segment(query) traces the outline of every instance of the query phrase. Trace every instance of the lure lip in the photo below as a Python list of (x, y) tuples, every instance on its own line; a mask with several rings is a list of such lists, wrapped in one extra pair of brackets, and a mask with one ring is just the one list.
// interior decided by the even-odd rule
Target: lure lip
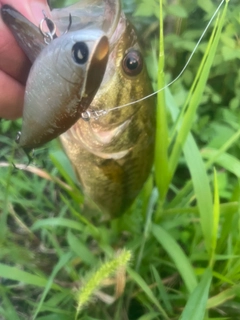
[[(94, 55), (91, 60), (88, 70), (88, 74), (85, 85), (85, 94), (87, 95), (92, 94), (94, 90), (91, 88), (99, 87), (101, 83), (105, 72), (109, 54), (109, 42), (107, 36), (104, 35), (99, 41), (96, 45), (94, 52)], [(86, 111), (87, 108), (84, 109), (86, 110), (82, 110), (81, 113), (85, 111)]]

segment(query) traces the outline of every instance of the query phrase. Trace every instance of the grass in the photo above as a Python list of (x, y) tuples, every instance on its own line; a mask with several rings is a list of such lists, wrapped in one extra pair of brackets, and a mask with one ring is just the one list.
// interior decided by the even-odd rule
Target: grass
[[(158, 93), (156, 146), (154, 168), (141, 193), (126, 214), (115, 220), (103, 221), (101, 216), (88, 217), (82, 206), (84, 195), (69, 162), (56, 141), (37, 151), (34, 164), (27, 167), (18, 165), (28, 161), (20, 151), (16, 150), (12, 140), (20, 122), (1, 122), (2, 134), (0, 138), (0, 211), (0, 319), (27, 319), (50, 320), (84, 319), (88, 320), (117, 319), (143, 320), (160, 319), (203, 320), (212, 319), (240, 319), (240, 261), (239, 257), (240, 239), (239, 201), (240, 151), (238, 143), (240, 133), (238, 109), (230, 106), (228, 114), (224, 109), (221, 114), (214, 114), (209, 117), (203, 112), (205, 93), (209, 88), (209, 81), (214, 83), (214, 72), (219, 75), (216, 67), (224, 38), (229, 30), (227, 4), (216, 21), (204, 49), (191, 85), (187, 91), (183, 89), (183, 82)], [(167, 57), (164, 63), (163, 42), (160, 41), (159, 74), (154, 76), (161, 88), (169, 77), (168, 71), (163, 75), (163, 67), (169, 67)], [(151, 58), (151, 68), (156, 69), (156, 58)], [(221, 136), (223, 130), (224, 136), (220, 142), (216, 139), (216, 132)], [(161, 35), (163, 22), (160, 10)], [(189, 66), (191, 71), (195, 71), (195, 66)], [(180, 91), (184, 98), (179, 101)], [(138, 8), (140, 13), (144, 0)], [(22, 170), (13, 168), (13, 163)], [(235, 96), (240, 95), (236, 88)], [(87, 300), (85, 306), (80, 305)]]

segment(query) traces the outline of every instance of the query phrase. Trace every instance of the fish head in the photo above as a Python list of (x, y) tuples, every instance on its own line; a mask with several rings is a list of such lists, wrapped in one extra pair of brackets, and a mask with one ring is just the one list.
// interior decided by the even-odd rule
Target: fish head
[[(74, 125), (72, 131), (75, 131), (84, 144), (89, 149), (97, 151), (98, 148), (109, 152), (109, 158), (111, 153), (110, 149), (115, 152), (120, 145), (116, 143), (116, 139), (121, 139), (121, 151), (129, 149), (134, 146), (136, 140), (141, 126), (137, 126), (137, 122), (148, 117), (154, 122), (153, 116), (155, 113), (155, 98), (151, 97), (138, 102), (141, 99), (152, 94), (152, 87), (144, 60), (143, 55), (135, 30), (123, 13), (120, 18), (117, 26), (110, 40), (110, 52), (107, 67), (101, 84), (88, 110), (92, 111), (92, 115), (100, 115), (91, 117), (89, 122), (85, 123), (82, 119)], [(132, 137), (129, 137), (128, 128), (134, 128)], [(149, 123), (147, 118), (144, 123)], [(134, 125), (130, 124), (134, 121)], [(126, 134), (122, 134), (124, 130)]]
[(105, 111), (104, 116), (92, 121), (92, 126), (112, 127), (124, 122), (130, 118), (142, 108), (149, 107), (149, 111), (151, 114), (150, 105), (154, 105), (154, 99), (146, 99), (138, 103), (134, 103), (135, 101), (145, 97), (152, 93), (152, 88), (143, 56), (143, 53), (138, 40), (135, 30), (130, 22), (126, 18), (123, 13), (120, 17), (118, 24), (110, 39), (110, 53), (106, 71), (104, 75), (102, 83), (90, 107), (94, 111), (98, 112)]

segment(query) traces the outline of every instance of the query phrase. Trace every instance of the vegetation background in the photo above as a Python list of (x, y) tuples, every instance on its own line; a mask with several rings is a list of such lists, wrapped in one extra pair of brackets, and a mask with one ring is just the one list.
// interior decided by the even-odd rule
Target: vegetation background
[[(240, 145), (240, 5), (238, 0), (231, 0), (225, 13), (212, 23), (187, 68), (178, 80), (166, 90), (158, 95), (156, 152), (154, 168), (141, 193), (127, 213), (113, 221), (104, 221), (100, 215), (92, 218), (82, 214), (81, 207), (84, 197), (71, 167), (58, 142), (53, 142), (35, 151), (35, 163), (22, 170), (15, 169), (12, 164), (26, 164), (27, 160), (21, 150), (16, 150), (14, 139), (22, 121), (1, 121), (0, 151), (0, 319), (14, 320), (27, 319), (50, 320), (82, 319), (86, 320), (115, 319), (143, 320), (164, 319), (198, 320), (203, 319), (240, 319), (240, 213), (239, 209)], [(159, 36), (159, 24), (160, 12), (158, 0), (123, 0), (123, 8), (139, 32), (154, 90), (172, 81), (182, 70), (209, 20), (219, 4), (221, 0), (170, 0), (163, 3), (164, 37)], [(81, 290), (99, 271), (104, 279), (103, 268), (117, 261), (119, 256), (122, 260), (115, 269), (115, 273), (105, 278), (95, 291), (94, 295), (82, 310), (75, 313), (80, 304)], [(114, 286), (124, 282), (124, 271), (126, 267), (126, 286), (121, 297), (114, 301)], [(163, 40), (165, 48), (164, 75), (162, 71), (163, 60), (159, 61), (159, 40)], [(132, 258), (128, 266), (124, 260), (124, 247), (132, 252)], [(53, 5), (69, 5), (70, 1), (54, 0)]]

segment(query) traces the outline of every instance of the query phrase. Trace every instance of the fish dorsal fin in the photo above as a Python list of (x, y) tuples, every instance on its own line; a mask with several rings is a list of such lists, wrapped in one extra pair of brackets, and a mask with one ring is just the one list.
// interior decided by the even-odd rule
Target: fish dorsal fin
[(87, 28), (100, 29), (104, 31), (108, 36), (111, 36), (115, 29), (121, 12), (121, 6), (119, 0), (84, 0), (76, 3), (67, 7), (59, 9), (53, 9), (51, 13), (52, 15), (52, 19), (57, 26), (59, 31), (62, 33), (65, 32), (68, 27), (69, 23), (69, 15), (71, 15), (72, 21), (71, 27), (71, 31), (73, 31)]
[(106, 0), (104, 1), (105, 5), (104, 20), (102, 27), (103, 30), (109, 37), (110, 38), (114, 32), (117, 26), (121, 12), (121, 5), (119, 0)]

